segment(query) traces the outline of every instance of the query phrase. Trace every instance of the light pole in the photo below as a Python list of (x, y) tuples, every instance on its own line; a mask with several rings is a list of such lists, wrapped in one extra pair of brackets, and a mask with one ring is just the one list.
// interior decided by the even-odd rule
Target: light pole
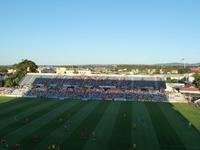
[[(187, 83), (189, 83), (189, 74), (187, 72), (188, 76), (186, 75), (184, 75), (186, 79)], [(185, 58), (182, 58), (181, 61), (183, 61), (184, 64), (184, 68), (186, 68), (186, 65)]]
[(183, 61), (184, 69), (186, 67), (185, 60), (185, 58), (182, 58), (181, 61)]

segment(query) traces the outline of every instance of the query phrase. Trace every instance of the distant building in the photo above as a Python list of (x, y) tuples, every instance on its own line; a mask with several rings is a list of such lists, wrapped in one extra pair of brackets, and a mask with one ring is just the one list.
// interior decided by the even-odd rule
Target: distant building
[(198, 70), (192, 70), (193, 73), (200, 73), (200, 72), (199, 68)]
[(139, 69), (134, 69), (129, 73), (132, 75), (139, 74)]
[(70, 70), (66, 70), (65, 73), (65, 74), (69, 75), (74, 74), (74, 70), (72, 69), (68, 69)]
[(56, 73), (59, 74), (65, 74), (66, 72), (66, 68), (64, 67), (58, 67), (60, 68), (56, 68)]
[(163, 69), (160, 69), (160, 74), (164, 74), (164, 73)]
[(197, 88), (193, 86), (189, 86), (191, 87), (184, 87), (180, 89), (180, 93), (185, 94), (199, 94), (200, 96), (200, 90)]
[(12, 69), (8, 69), (8, 74), (11, 74), (16, 72), (16, 70)]
[(40, 73), (41, 75), (42, 71), (42, 68), (38, 68), (37, 70), (39, 74)]
[(178, 74), (178, 70), (172, 70), (171, 73), (174, 74)]
[(156, 71), (156, 69), (148, 69), (147, 72), (149, 74), (154, 74)]
[(185, 84), (183, 83), (166, 83), (166, 86), (174, 89), (180, 89), (185, 87)]
[(185, 74), (174, 74), (176, 75), (170, 74), (165, 74), (164, 77), (165, 75), (165, 80), (167, 80), (167, 78), (178, 80), (180, 80), (184, 78), (190, 76), (188, 74), (184, 75)]
[(93, 71), (96, 73), (105, 73), (109, 71), (109, 69), (105, 67), (95, 67), (97, 68), (93, 68)]
[(37, 69), (38, 73), (55, 73), (56, 72), (54, 68), (50, 67), (40, 67)]
[(78, 74), (85, 75), (90, 75), (91, 73), (91, 71), (89, 70), (77, 70)]
[(74, 74), (89, 75), (91, 74), (91, 70), (85, 69), (77, 69), (79, 70), (68, 69), (64, 67), (58, 67), (60, 68), (56, 68), (56, 73), (58, 74), (62, 74), (60, 75), (65, 74), (69, 75)]

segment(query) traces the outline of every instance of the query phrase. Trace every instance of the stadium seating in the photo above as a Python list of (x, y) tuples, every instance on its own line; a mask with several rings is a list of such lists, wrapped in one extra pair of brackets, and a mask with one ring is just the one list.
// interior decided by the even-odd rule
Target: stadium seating
[(7, 95), (11, 94), (14, 90), (14, 88), (12, 88), (0, 87), (0, 95)]
[(48, 87), (52, 86), (59, 87), (70, 86), (82, 88), (80, 87), (88, 87), (95, 88), (108, 87), (119, 89), (125, 89), (129, 90), (134, 89), (151, 89), (156, 90), (165, 89), (166, 87), (165, 82), (160, 80), (161, 81), (142, 80), (118, 80), (110, 79), (92, 78), (88, 78), (90, 77), (84, 78), (48, 78), (50, 77), (46, 78), (38, 77), (40, 78), (35, 78), (34, 82), (32, 82), (32, 85), (37, 86), (41, 86)]
[(51, 98), (68, 98), (90, 100), (94, 99), (97, 100), (121, 100), (136, 101), (140, 100), (157, 101), (166, 101), (166, 95), (160, 91), (166, 88), (165, 82), (161, 79), (149, 78), (137, 78), (123, 77), (101, 76), (70, 76), (48, 75), (49, 76), (41, 75), (28, 75), (22, 80), (21, 85), (22, 89), (29, 87), (29, 90), (21, 90), (21, 93), (26, 96), (48, 97)]

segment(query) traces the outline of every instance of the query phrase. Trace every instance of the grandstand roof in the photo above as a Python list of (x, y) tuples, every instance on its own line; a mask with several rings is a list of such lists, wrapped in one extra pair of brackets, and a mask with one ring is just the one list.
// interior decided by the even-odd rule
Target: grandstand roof
[(200, 70), (192, 70), (193, 73), (200, 73)]
[(181, 94), (182, 93), (193, 94), (200, 94), (200, 90), (197, 88), (193, 86), (189, 86), (191, 87), (184, 87), (180, 89)]
[(55, 73), (29, 73), (26, 75), (30, 75), (40, 77), (44, 77), (44, 78), (48, 77), (52, 78), (57, 77), (55, 78), (71, 77), (69, 76), (74, 77), (85, 76), (98, 77), (102, 77), (102, 78), (107, 77), (114, 78), (112, 79), (119, 78), (117, 79), (121, 78), (131, 80), (151, 80), (156, 81), (163, 80), (165, 79), (161, 76), (151, 75), (126, 75), (110, 74), (91, 74), (87, 75), (77, 74), (69, 75), (65, 74), (59, 75)]

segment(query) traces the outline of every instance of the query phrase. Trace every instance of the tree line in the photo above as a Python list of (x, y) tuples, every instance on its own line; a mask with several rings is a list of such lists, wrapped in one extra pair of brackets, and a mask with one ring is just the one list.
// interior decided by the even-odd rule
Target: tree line
[(13, 69), (13, 72), (12, 73), (8, 73), (8, 68), (4, 67), (1, 67), (0, 69), (0, 73), (4, 75), (5, 76), (5, 80), (3, 82), (3, 86), (8, 87), (18, 86), (23, 77), (28, 73), (33, 72), (37, 72), (37, 70), (38, 66), (33, 61), (25, 59), (26, 60), (23, 60), (19, 63), (13, 65), (10, 69)]

